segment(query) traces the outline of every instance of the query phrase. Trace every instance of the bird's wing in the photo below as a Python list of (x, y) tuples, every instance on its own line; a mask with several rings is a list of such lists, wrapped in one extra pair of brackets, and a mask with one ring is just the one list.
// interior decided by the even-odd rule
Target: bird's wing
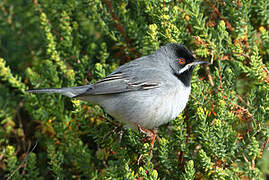
[[(103, 79), (92, 85), (83, 93), (75, 97), (78, 97), (90, 95), (112, 94), (116, 93), (120, 93), (129, 91), (146, 90), (150, 89), (157, 88), (162, 84), (159, 80), (154, 78), (154, 79), (150, 78), (145, 74), (140, 74), (143, 72), (136, 72), (139, 74), (130, 73), (126, 73), (119, 71), (118, 71), (109, 75)], [(148, 78), (144, 78), (145, 75)]]
[(160, 87), (162, 85), (162, 81), (157, 77), (155, 76), (158, 76), (158, 70), (156, 73), (156, 69), (152, 68), (152, 66), (150, 67), (145, 67), (141, 68), (139, 63), (132, 62), (122, 66), (112, 73), (103, 79), (94, 84), (91, 85), (84, 93), (80, 94), (76, 97), (91, 95), (112, 94), (125, 92), (129, 91), (146, 90)]

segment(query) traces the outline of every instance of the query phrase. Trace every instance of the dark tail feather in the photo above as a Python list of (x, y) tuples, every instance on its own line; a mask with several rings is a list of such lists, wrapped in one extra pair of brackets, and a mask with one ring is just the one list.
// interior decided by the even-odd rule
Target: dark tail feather
[(62, 94), (66, 96), (71, 98), (79, 95), (80, 94), (84, 93), (91, 85), (85, 85), (87, 86), (82, 86), (66, 88), (54, 88), (38, 89), (26, 90), (26, 92), (33, 93), (55, 93)]

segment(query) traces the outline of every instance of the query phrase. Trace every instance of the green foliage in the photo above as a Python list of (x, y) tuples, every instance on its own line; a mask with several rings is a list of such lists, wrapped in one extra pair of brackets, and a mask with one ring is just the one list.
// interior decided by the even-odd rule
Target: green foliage
[[(5, 0), (0, 2), (0, 147), (0, 178), (19, 179), (181, 179), (264, 179), (269, 173), (268, 156), (269, 120), (269, 73), (268, 68), (269, 48), (269, 5), (267, 0), (237, 1), (188, 0), (176, 1), (166, 0), (162, 1), (142, 0), (117, 1), (85, 0), (80, 1), (40, 0), (27, 1), (21, 0)], [(118, 122), (107, 115), (99, 106), (57, 95), (40, 94), (36, 95), (25, 93), (25, 89), (76, 86), (93, 83), (107, 75), (119, 66), (131, 60), (151, 53), (169, 42), (185, 44), (199, 59), (211, 62), (212, 66), (196, 68), (193, 76), (191, 96), (185, 111), (170, 123), (159, 128), (157, 142), (152, 150), (149, 142), (142, 141), (143, 135), (138, 132), (122, 128)], [(32, 143), (38, 141), (37, 147), (31, 153)]]
[(191, 160), (187, 162), (185, 169), (185, 174), (183, 174), (183, 179), (190, 180), (194, 179), (195, 171), (194, 167), (194, 163), (193, 160)]
[[(14, 171), (18, 168), (17, 167), (19, 164), (18, 160), (14, 153), (15, 153), (15, 148), (12, 146), (6, 146), (5, 160), (6, 162), (6, 169), (8, 169), (10, 171), (9, 174), (6, 174), (6, 177), (10, 176), (11, 174), (13, 175), (13, 179), (20, 179), (20, 176), (18, 171), (16, 172)], [(14, 172), (16, 173), (13, 173)]]

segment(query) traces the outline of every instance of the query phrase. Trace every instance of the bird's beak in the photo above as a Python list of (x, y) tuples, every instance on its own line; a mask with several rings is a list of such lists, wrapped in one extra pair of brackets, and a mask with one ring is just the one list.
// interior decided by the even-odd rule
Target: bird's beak
[(195, 67), (196, 65), (205, 64), (211, 64), (209, 62), (205, 61), (195, 61), (193, 62), (188, 64), (178, 72), (180, 74), (186, 71), (187, 70), (188, 70)]
[(195, 61), (189, 64), (190, 66), (194, 66), (202, 64), (209, 64), (210, 66), (210, 63), (206, 61), (197, 61), (199, 60)]

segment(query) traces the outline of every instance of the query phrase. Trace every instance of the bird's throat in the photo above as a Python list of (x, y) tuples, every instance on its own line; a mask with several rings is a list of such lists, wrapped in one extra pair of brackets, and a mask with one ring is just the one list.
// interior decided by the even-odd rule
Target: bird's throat
[(186, 70), (185, 72), (180, 74), (174, 73), (174, 76), (178, 78), (177, 79), (181, 81), (186, 87), (189, 87), (191, 85), (191, 81), (193, 72), (193, 70)]

